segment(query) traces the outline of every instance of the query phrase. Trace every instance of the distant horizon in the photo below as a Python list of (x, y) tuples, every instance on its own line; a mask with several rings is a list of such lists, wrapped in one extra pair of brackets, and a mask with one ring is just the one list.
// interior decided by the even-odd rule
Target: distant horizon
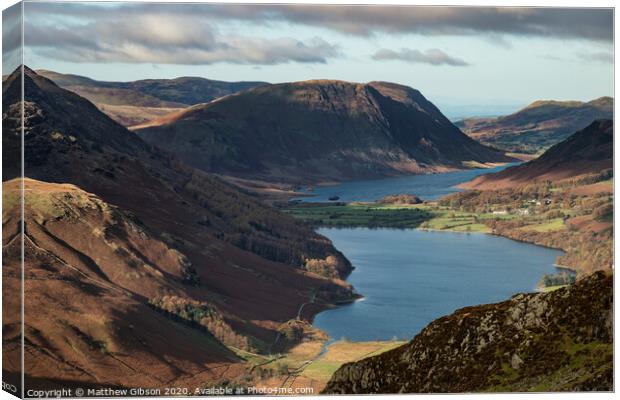
[[(300, 81), (312, 78), (334, 79), (359, 82), (388, 81), (416, 88), (445, 109), (467, 104), (491, 108), (484, 115), (492, 115), (542, 99), (586, 101), (613, 94), (613, 13), (611, 8), (382, 6), (161, 3), (32, 2), (24, 4), (24, 62), (31, 67), (90, 77), (97, 80), (122, 82), (143, 79), (169, 79), (182, 76), (194, 76), (223, 81), (261, 81), (272, 83)], [(6, 62), (14, 62), (21, 43), (18, 25), (3, 23), (3, 74), (7, 69)], [(7, 22), (15, 10), (11, 7), (2, 13)]]
[[(459, 102), (459, 99), (433, 99), (420, 90), (421, 94), (438, 107), (443, 114), (451, 121), (454, 122), (468, 118), (494, 118), (508, 115), (523, 109), (535, 102), (542, 101), (554, 101), (565, 102), (576, 101), (585, 103), (606, 97), (615, 98), (612, 96), (603, 95), (588, 99), (577, 99), (573, 98), (569, 99), (545, 98), (534, 99), (528, 102), (516, 102), (502, 104), (495, 102), (491, 104), (485, 104), (481, 102), (470, 101), (468, 102)], [(101, 82), (131, 82), (139, 80), (157, 79), (170, 80), (182, 78), (197, 78), (215, 81), (230, 82), (262, 82), (273, 85), (278, 84), (308, 81), (319, 80), (329, 80), (365, 84), (378, 80), (371, 80), (363, 82), (353, 81), (338, 79), (312, 78), (295, 81), (276, 81), (272, 82), (249, 79), (235, 81), (214, 79), (206, 76), (192, 75), (185, 75), (169, 77), (152, 77), (133, 80), (105, 80), (96, 78), (87, 74), (69, 73), (48, 68), (33, 68), (25, 63), (25, 66), (35, 71), (46, 71), (66, 75), (72, 75), (86, 78)], [(415, 86), (403, 85), (418, 90)], [(3, 74), (3, 77), (8, 76), (10, 74)], [(402, 84), (397, 82), (391, 82), (393, 83)]]

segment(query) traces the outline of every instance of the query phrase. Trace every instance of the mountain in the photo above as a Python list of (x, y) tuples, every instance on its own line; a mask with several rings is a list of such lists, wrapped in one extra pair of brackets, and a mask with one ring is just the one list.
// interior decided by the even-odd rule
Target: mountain
[(605, 170), (613, 170), (613, 122), (609, 120), (598, 120), (549, 149), (541, 156), (524, 164), (508, 168), (495, 174), (482, 175), (471, 181), (460, 186), (464, 188), (475, 189), (488, 189), (527, 184), (536, 181), (550, 180), (554, 181), (577, 177), (581, 175), (599, 173)]
[(613, 274), (599, 272), (585, 278), (572, 286), (547, 293), (517, 295), (501, 303), (467, 307), (432, 322), (407, 344), (385, 353), (344, 365), (334, 374), (322, 393), (330, 394), (500, 392), (609, 391), (613, 390)]
[(569, 101), (537, 101), (511, 115), (495, 118), (466, 119), (455, 123), (461, 130), (471, 137), (485, 144), (501, 149), (514, 152), (537, 153), (563, 140), (575, 132), (586, 127), (593, 121), (599, 119), (613, 119), (613, 98), (607, 97), (602, 97), (589, 102)]
[(405, 86), (384, 82), (374, 82), (363, 84), (326, 80), (314, 80), (257, 87), (204, 104), (193, 106), (172, 116), (134, 128), (138, 135), (148, 142), (165, 149), (191, 165), (206, 171), (248, 178), (297, 183), (379, 177), (399, 174), (435, 172), (464, 167), (472, 163), (503, 162), (511, 159), (501, 153), (479, 144), (462, 133), (431, 103), (418, 91)]
[(37, 70), (38, 74), (51, 80), (61, 87), (74, 92), (96, 104), (102, 111), (123, 125), (128, 126), (138, 125), (195, 104), (205, 103), (220, 97), (253, 87), (267, 83), (261, 82), (228, 82), (213, 80), (197, 77), (182, 77), (174, 79), (152, 79), (124, 82), (117, 82), (99, 81), (78, 75), (64, 74), (46, 70)]
[[(240, 359), (227, 349), (232, 345), (263, 353), (272, 347), (281, 323), (296, 317), (301, 305), (306, 303), (302, 317), (307, 319), (336, 301), (348, 301), (355, 297), (350, 286), (339, 279), (347, 275), (353, 267), (327, 238), (222, 181), (189, 167), (152, 147), (102, 113), (91, 102), (24, 67), (24, 140), (26, 200), (25, 236), (27, 265), (25, 307), (29, 316), (25, 333), (27, 383), (52, 382), (62, 386), (70, 376), (73, 386), (84, 387), (101, 381), (113, 386), (149, 387), (161, 382), (203, 384), (227, 371), (226, 365), (234, 363), (230, 373), (244, 369)], [(3, 211), (3, 269), (5, 298), (18, 303), (19, 279), (19, 201), (21, 101), (21, 70), (17, 70), (3, 82), (3, 186), (5, 195)], [(19, 350), (19, 313), (13, 313), (13, 320), (3, 320), (5, 346)], [(7, 375), (16, 374), (20, 363), (4, 363)]]
[[(131, 386), (133, 381), (139, 381), (149, 388), (163, 381), (174, 380), (180, 382), (194, 374), (207, 381), (218, 379), (217, 373), (203, 366), (220, 364), (238, 371), (242, 361), (213, 335), (169, 319), (144, 301), (165, 294), (187, 297), (184, 281), (190, 273), (185, 256), (160, 240), (132, 216), (104, 202), (96, 196), (69, 184), (54, 184), (25, 179), (25, 248), (27, 277), (25, 283), (25, 335), (27, 388), (46, 387), (84, 381), (94, 384), (101, 378), (116, 385)], [(19, 225), (20, 219), (20, 179), (3, 182), (3, 299), (8, 310), (21, 307), (14, 291), (19, 291), (21, 274)], [(3, 316), (4, 352), (19, 352), (21, 315), (8, 312)], [(231, 330), (229, 323), (221, 316), (219, 322)], [(208, 308), (217, 310), (209, 298)], [(4, 372), (17, 372), (6, 366)]]

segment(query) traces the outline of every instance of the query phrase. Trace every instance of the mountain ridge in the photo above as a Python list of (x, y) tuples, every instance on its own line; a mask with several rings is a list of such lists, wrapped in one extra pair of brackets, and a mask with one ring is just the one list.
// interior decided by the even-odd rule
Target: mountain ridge
[(613, 118), (613, 98), (604, 96), (587, 102), (575, 101), (538, 100), (512, 114), (495, 118), (474, 118), (457, 121), (455, 124), (471, 137), (491, 146), (517, 152), (535, 153), (545, 149), (561, 141), (576, 131), (584, 128), (594, 120)]
[(64, 74), (48, 70), (36, 70), (38, 74), (52, 80), (61, 87), (76, 93), (97, 105), (99, 109), (124, 126), (135, 126), (196, 104), (207, 102), (226, 95), (255, 86), (268, 84), (265, 82), (230, 82), (214, 80), (200, 77), (181, 77), (169, 79), (147, 79), (123, 82), (117, 81), (101, 81), (83, 76), (70, 74)]
[(613, 169), (613, 120), (598, 120), (559, 143), (551, 147), (539, 157), (521, 165), (511, 167), (494, 174), (483, 175), (471, 181), (460, 185), (463, 188), (481, 190), (528, 184), (535, 181), (550, 180), (556, 181), (561, 179), (576, 178), (581, 175), (598, 173)]
[(434, 172), (463, 168), (466, 161), (491, 162), (510, 161), (509, 157), (481, 145), (464, 135), (431, 103), (417, 90), (401, 85), (383, 82), (359, 83), (331, 80), (312, 80), (256, 87), (181, 111), (173, 117), (154, 122), (134, 131), (148, 142), (166, 149), (189, 164), (206, 171), (243, 177), (294, 182), (302, 179), (311, 181), (351, 179), (386, 176), (408, 173)]

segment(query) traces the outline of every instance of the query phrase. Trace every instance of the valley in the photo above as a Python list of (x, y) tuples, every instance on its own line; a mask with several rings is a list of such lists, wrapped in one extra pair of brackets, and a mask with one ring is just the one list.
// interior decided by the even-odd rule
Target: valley
[[(199, 97), (189, 89), (213, 81), (159, 80), (124, 83), (101, 82), (24, 68), (25, 179), (21, 180), (18, 159), (21, 127), (20, 70), (3, 81), (3, 145), (8, 155), (3, 158), (3, 290), (6, 298), (19, 287), (20, 183), (25, 185), (26, 312), (32, 315), (26, 328), (28, 388), (51, 385), (128, 387), (137, 379), (144, 387), (158, 387), (163, 381), (198, 389), (217, 387), (310, 388), (314, 391), (367, 390), (370, 386), (348, 385), (357, 365), (392, 356), (418, 343), (454, 310), (468, 307), (474, 313), (506, 313), (506, 303), (479, 305), (502, 301), (516, 293), (549, 292), (516, 296), (555, 305), (558, 315), (567, 304), (554, 293), (578, 293), (606, 289), (605, 273), (612, 267), (613, 171), (610, 162), (612, 121), (597, 121), (526, 164), (466, 136), (416, 89), (385, 82), (356, 83), (323, 80), (271, 85), (247, 82), (240, 86), (218, 82), (215, 98)], [(607, 387), (607, 356), (609, 335), (600, 332), (583, 342), (573, 333), (551, 339), (568, 343), (565, 352), (570, 360), (592, 359), (604, 376), (590, 379), (596, 387)], [(491, 373), (498, 377), (465, 390), (537, 389), (542, 382), (511, 381), (515, 367), (501, 355)], [(6, 347), (18, 351), (18, 316), (3, 321)], [(583, 304), (606, 310), (606, 296)], [(53, 319), (44, 318), (40, 311), (50, 306), (59, 311)], [(559, 273), (575, 272), (577, 283), (561, 281)], [(139, 105), (116, 104), (118, 97), (126, 96)], [(561, 321), (557, 323), (568, 330), (583, 322)], [(6, 307), (19, 307), (18, 298), (10, 298)], [(467, 353), (460, 368), (468, 368), (472, 362)], [(17, 366), (9, 364), (8, 374), (17, 374)], [(479, 346), (496, 343), (489, 336)], [(103, 298), (106, 306), (92, 311)], [(167, 340), (176, 346), (164, 351)], [(415, 387), (422, 391), (440, 386)], [(509, 307), (522, 307), (515, 299)]]
[[(534, 254), (527, 255), (504, 248), (498, 243), (479, 253), (474, 243), (490, 234), (511, 238), (506, 242), (517, 245), (521, 242), (541, 245), (539, 252), (548, 253), (547, 270), (538, 270), (530, 279), (530, 284), (520, 288), (512, 286), (502, 295), (492, 298), (466, 300), (463, 305), (489, 303), (503, 299), (516, 292), (553, 292), (572, 285), (568, 269), (574, 271), (579, 281), (586, 280), (597, 270), (610, 271), (612, 264), (612, 203), (613, 187), (609, 175), (611, 149), (605, 137), (611, 132), (606, 121), (599, 121), (553, 148), (537, 160), (475, 179), (491, 180), (496, 177), (519, 176), (522, 170), (533, 170), (564, 153), (575, 154), (566, 150), (580, 141), (580, 157), (595, 159), (593, 169), (584, 171), (579, 163), (566, 163), (572, 178), (538, 181), (530, 179), (528, 183), (491, 190), (457, 192), (437, 199), (423, 202), (411, 194), (387, 197), (374, 202), (362, 201), (313, 203), (311, 196), (284, 206), (284, 211), (316, 227), (336, 244), (357, 267), (349, 279), (360, 292), (369, 298), (317, 315), (314, 323), (336, 339), (343, 337), (364, 341), (379, 338), (399, 337), (398, 331), (385, 330), (372, 333), (374, 327), (404, 326), (400, 332), (417, 332), (438, 316), (460, 307), (454, 304), (425, 321), (416, 306), (427, 312), (432, 307), (424, 307), (426, 298), (434, 299), (432, 292), (406, 303), (406, 265), (414, 265), (416, 270), (426, 263), (431, 263), (433, 273), (414, 272), (416, 295), (426, 287), (441, 291), (441, 299), (432, 302), (434, 308), (444, 301), (449, 301), (449, 293), (463, 293), (465, 287), (490, 296), (490, 288), (478, 289), (473, 282), (492, 282), (493, 290), (498, 290), (504, 280), (516, 284), (514, 273), (520, 278), (526, 277), (525, 264), (531, 267), (539, 262)], [(549, 378), (546, 386), (540, 380), (519, 378), (513, 363), (497, 375), (510, 374), (487, 389), (493, 391), (503, 387), (521, 390), (537, 390), (544, 386), (565, 391), (572, 384), (550, 383), (558, 377)], [(344, 367), (335, 374), (326, 389), (327, 393), (337, 393), (346, 376), (357, 376), (345, 393), (372, 393), (370, 382), (360, 381), (358, 375), (347, 375), (358, 365), (367, 365), (365, 360)], [(606, 339), (583, 349), (587, 359), (574, 356), (573, 350), (567, 349), (567, 354), (580, 369), (592, 362), (601, 362), (599, 352), (609, 352)], [(447, 262), (451, 267), (436, 278), (444, 253), (455, 259)], [(486, 262), (492, 264), (485, 272), (485, 279), (475, 280), (473, 273)], [(454, 232), (455, 237), (437, 239), (437, 244), (423, 236), (433, 232), (438, 235)], [(466, 266), (477, 254), (483, 255), (468, 272), (456, 272), (456, 268)], [(461, 255), (458, 243), (464, 238), (468, 249)], [(448, 288), (452, 272), (458, 279), (455, 288)], [(363, 197), (366, 186), (350, 183)], [(598, 368), (606, 374), (604, 379), (609, 380), (609, 371), (603, 362)], [(426, 391), (425, 386), (407, 387), (406, 391)], [(344, 191), (336, 186), (325, 189), (340, 194)], [(422, 318), (422, 322), (407, 322), (406, 314), (410, 318)], [(596, 381), (602, 377), (596, 373), (585, 380)], [(517, 254), (516, 263), (510, 268), (510, 258)], [(432, 391), (455, 390), (442, 388), (439, 383)], [(402, 312), (397, 312), (400, 301), (406, 304)], [(406, 348), (409, 344), (388, 353), (394, 354)], [(354, 196), (355, 189), (350, 189), (345, 196)], [(492, 255), (495, 250), (500, 251), (495, 262)], [(390, 392), (389, 387), (383, 386), (380, 392)], [(490, 277), (490, 273), (501, 272), (501, 276)], [(382, 359), (380, 354), (367, 360)], [(451, 252), (442, 251), (448, 244)], [(383, 306), (390, 303), (389, 311)], [(392, 298), (388, 293), (399, 294)], [(603, 380), (595, 385), (605, 385)]]

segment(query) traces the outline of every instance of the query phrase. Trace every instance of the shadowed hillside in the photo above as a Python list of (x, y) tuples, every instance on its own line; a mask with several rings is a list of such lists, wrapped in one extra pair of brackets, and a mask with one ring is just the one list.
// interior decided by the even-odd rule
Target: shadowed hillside
[[(351, 264), (326, 239), (292, 218), (274, 210), (216, 178), (193, 169), (156, 150), (99, 111), (92, 103), (25, 68), (25, 146), (26, 196), (27, 270), (33, 272), (26, 276), (26, 310), (32, 314), (26, 334), (26, 372), (30, 380), (56, 382), (60, 379), (91, 383), (101, 380), (113, 385), (156, 386), (166, 382), (206, 383), (221, 375), (216, 369), (239, 360), (225, 346), (233, 345), (264, 352), (271, 346), (281, 323), (295, 317), (302, 303), (308, 303), (303, 312), (309, 317), (333, 302), (353, 299), (351, 287), (335, 277), (345, 277), (351, 270)], [(3, 178), (6, 194), (3, 212), (5, 298), (18, 289), (19, 243), (17, 232), (19, 212), (18, 175), (21, 75), (19, 70), (3, 81)], [(5, 344), (17, 350), (16, 321), (4, 322)], [(328, 274), (320, 276), (307, 271), (319, 263)], [(162, 350), (168, 340), (175, 341), (173, 348)], [(241, 372), (232, 368), (229, 373), (238, 376)], [(79, 362), (75, 357), (76, 348), (81, 355)], [(174, 360), (165, 355), (174, 351)], [(6, 373), (16, 372), (8, 365)]]
[(591, 173), (598, 173), (604, 170), (611, 170), (613, 166), (613, 122), (609, 120), (600, 120), (594, 122), (584, 129), (576, 133), (560, 143), (550, 148), (538, 158), (521, 165), (508, 168), (500, 172), (493, 174), (483, 175), (470, 182), (465, 183), (460, 187), (475, 189), (492, 189), (547, 180), (556, 181)]
[(440, 111), (417, 91), (408, 87), (384, 82), (360, 84), (339, 81), (317, 80), (258, 87), (205, 104), (192, 107), (173, 116), (135, 128), (137, 133), (148, 142), (166, 149), (184, 161), (203, 170), (244, 177), (290, 182), (324, 181), (386, 176), (399, 174), (436, 172), (465, 167), (470, 162), (498, 162), (511, 160), (502, 154), (479, 144), (460, 132)]
[[(106, 382), (126, 386), (141, 382), (148, 386), (156, 386), (161, 382), (172, 380), (182, 381), (195, 373), (205, 380), (217, 379), (215, 370), (204, 369), (205, 365), (218, 365), (240, 371), (240, 359), (223, 345), (212, 333), (199, 331), (168, 319), (148, 306), (144, 300), (166, 293), (188, 296), (188, 292), (197, 282), (197, 276), (187, 257), (162, 241), (130, 215), (69, 184), (51, 184), (27, 179), (25, 183), (25, 269), (27, 273), (25, 285), (25, 339), (27, 386), (32, 388), (30, 378), (41, 378), (49, 383), (65, 381), (84, 381), (94, 384), (104, 376)], [(10, 289), (19, 290), (21, 273), (19, 224), (20, 218), (20, 179), (3, 183), (3, 298), (8, 307), (20, 300)], [(20, 320), (9, 314), (3, 318), (5, 352), (18, 351)], [(12, 366), (4, 366), (10, 372)]]
[(483, 143), (505, 150), (517, 152), (535, 153), (545, 149), (563, 140), (575, 132), (584, 128), (595, 120), (613, 118), (613, 99), (609, 97), (602, 97), (586, 103), (577, 101), (537, 101), (513, 114), (497, 118), (473, 118), (460, 121), (455, 124), (471, 137)]

